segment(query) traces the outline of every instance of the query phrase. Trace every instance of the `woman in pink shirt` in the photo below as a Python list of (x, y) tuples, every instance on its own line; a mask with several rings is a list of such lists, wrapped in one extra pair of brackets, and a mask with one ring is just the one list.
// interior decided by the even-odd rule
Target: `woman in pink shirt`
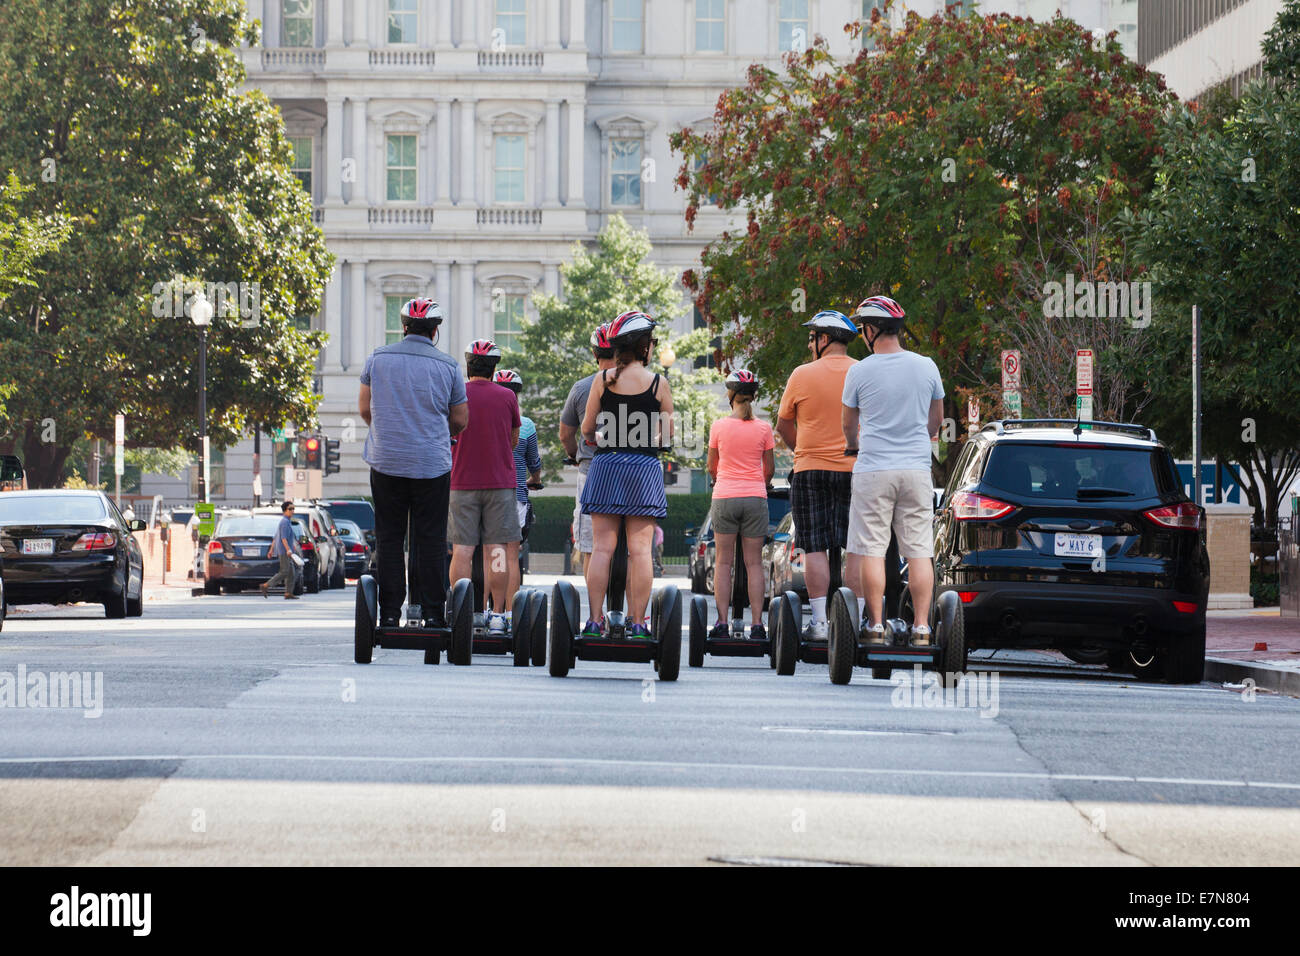
[(737, 368), (727, 377), (726, 384), (731, 414), (714, 422), (710, 432), (707, 468), (715, 483), (711, 510), (716, 552), (714, 587), (718, 619), (710, 634), (711, 638), (726, 637), (737, 536), (740, 536), (748, 578), (749, 602), (752, 621), (749, 637), (762, 640), (766, 635), (761, 620), (764, 584), (761, 562), (761, 549), (768, 530), (767, 486), (774, 473), (774, 440), (770, 425), (754, 417), (752, 405), (758, 386), (757, 376), (747, 370)]

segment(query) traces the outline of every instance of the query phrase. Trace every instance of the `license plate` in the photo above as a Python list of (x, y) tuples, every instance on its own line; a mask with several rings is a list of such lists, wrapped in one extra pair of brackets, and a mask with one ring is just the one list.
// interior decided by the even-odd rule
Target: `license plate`
[(240, 549), (241, 556), (248, 557), (259, 557), (264, 555), (265, 551), (262, 547), (244, 547)]
[(1055, 537), (1055, 556), (1091, 558), (1102, 550), (1102, 536), (1095, 534), (1081, 534), (1056, 532)]
[(44, 539), (23, 539), (22, 544), (21, 553), (31, 555), (52, 555), (54, 552), (54, 544), (53, 539), (46, 538)]

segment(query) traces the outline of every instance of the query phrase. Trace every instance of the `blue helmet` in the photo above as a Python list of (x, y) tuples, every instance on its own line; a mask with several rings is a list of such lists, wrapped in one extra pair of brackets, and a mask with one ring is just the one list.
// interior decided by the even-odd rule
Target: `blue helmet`
[(824, 310), (819, 312), (810, 320), (802, 324), (806, 327), (810, 327), (816, 331), (827, 335), (834, 341), (848, 342), (857, 337), (858, 329), (854, 322), (841, 312), (834, 310)]

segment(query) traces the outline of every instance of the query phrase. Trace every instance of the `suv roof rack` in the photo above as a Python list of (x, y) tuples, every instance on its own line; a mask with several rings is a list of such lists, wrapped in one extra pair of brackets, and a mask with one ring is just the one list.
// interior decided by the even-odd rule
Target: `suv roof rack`
[[(1084, 421), (1076, 419), (1056, 418), (1041, 418), (1039, 419), (1022, 419), (996, 420), (983, 426), (982, 431), (993, 430), (1000, 435), (1009, 430), (1037, 427), (1071, 427), (1078, 436), (1083, 429)], [(1157, 439), (1153, 429), (1138, 424), (1095, 421), (1088, 421), (1086, 430), (1111, 432), (1131, 435), (1156, 443)]]

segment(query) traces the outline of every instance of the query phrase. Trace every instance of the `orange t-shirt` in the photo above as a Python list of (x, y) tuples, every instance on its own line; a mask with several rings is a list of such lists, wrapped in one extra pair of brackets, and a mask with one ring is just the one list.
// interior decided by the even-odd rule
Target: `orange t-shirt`
[(851, 472), (856, 459), (844, 456), (845, 440), (841, 424), (843, 390), (846, 376), (857, 361), (846, 355), (828, 355), (797, 367), (790, 376), (779, 407), (779, 418), (795, 420), (797, 427), (797, 446), (794, 450), (794, 471), (817, 470)]
[(767, 497), (763, 465), (764, 452), (775, 449), (771, 425), (757, 418), (748, 421), (729, 416), (713, 421), (710, 432), (709, 447), (719, 452), (717, 477), (712, 498)]

